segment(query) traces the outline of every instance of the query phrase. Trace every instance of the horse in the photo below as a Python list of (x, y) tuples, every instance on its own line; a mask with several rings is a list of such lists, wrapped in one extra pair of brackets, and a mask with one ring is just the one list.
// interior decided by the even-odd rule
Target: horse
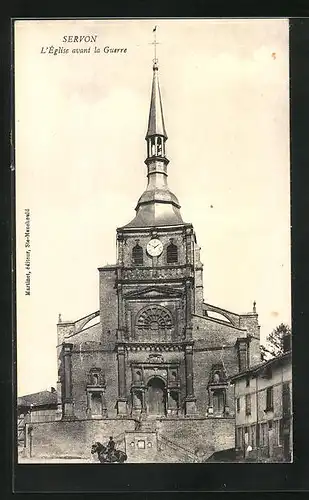
[(120, 450), (115, 450), (111, 453), (110, 454), (108, 448), (99, 442), (97, 442), (92, 445), (91, 451), (91, 455), (97, 453), (100, 463), (123, 463), (127, 460), (127, 456), (126, 453)]

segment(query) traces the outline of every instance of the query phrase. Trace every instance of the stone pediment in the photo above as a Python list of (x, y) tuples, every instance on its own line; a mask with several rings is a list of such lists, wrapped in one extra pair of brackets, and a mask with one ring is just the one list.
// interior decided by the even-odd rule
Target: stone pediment
[(182, 292), (177, 289), (172, 289), (167, 286), (153, 286), (151, 287), (147, 287), (132, 291), (124, 294), (124, 298), (129, 299), (150, 298), (179, 298), (182, 296)]

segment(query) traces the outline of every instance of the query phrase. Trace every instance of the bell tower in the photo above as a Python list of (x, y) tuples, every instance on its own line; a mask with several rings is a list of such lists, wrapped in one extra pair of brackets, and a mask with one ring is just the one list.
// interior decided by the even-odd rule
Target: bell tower
[(192, 315), (198, 306), (201, 289), (195, 286), (197, 273), (201, 273), (199, 250), (192, 224), (183, 222), (177, 197), (170, 190), (167, 182), (169, 161), (166, 155), (167, 136), (164, 119), (158, 72), (158, 60), (154, 57), (152, 69), (152, 81), (149, 116), (146, 137), (146, 149), (147, 185), (136, 206), (134, 219), (126, 225), (117, 229), (117, 259), (115, 289), (117, 294), (118, 316), (115, 349), (117, 354), (118, 388), (117, 415), (142, 414), (147, 416), (185, 416), (195, 414), (195, 403), (193, 369)]

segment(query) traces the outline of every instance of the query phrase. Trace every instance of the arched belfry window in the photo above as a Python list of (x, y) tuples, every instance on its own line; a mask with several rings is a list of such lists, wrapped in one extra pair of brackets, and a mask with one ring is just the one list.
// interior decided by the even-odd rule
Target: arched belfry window
[(132, 251), (132, 259), (134, 264), (137, 265), (142, 265), (143, 263), (143, 248), (139, 245), (138, 241)]
[(177, 246), (173, 243), (173, 241), (172, 239), (170, 245), (168, 245), (167, 250), (167, 263), (174, 263), (178, 262), (178, 250)]
[(157, 139), (157, 154), (158, 156), (162, 156), (162, 139), (163, 138), (159, 137)]
[(155, 156), (156, 151), (155, 148), (155, 138), (153, 137), (151, 137), (150, 142), (150, 156)]

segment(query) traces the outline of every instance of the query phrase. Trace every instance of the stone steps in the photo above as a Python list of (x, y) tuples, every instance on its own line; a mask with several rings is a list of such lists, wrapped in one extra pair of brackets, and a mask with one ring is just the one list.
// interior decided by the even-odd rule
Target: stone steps
[(141, 424), (140, 430), (144, 432), (156, 432), (157, 428), (157, 422), (154, 420), (144, 420), (146, 421), (142, 421)]

